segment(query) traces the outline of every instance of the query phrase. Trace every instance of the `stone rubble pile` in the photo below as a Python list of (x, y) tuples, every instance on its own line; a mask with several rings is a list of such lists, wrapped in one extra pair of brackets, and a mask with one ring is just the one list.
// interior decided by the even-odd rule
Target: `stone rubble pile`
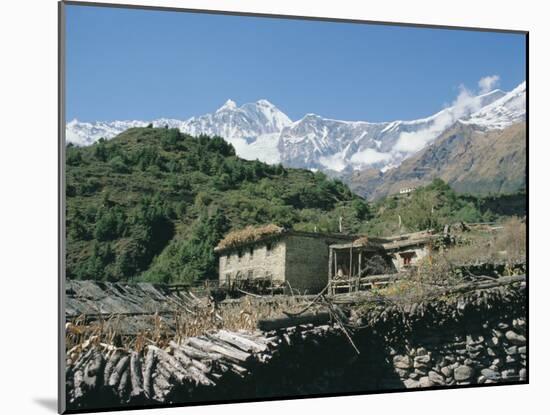
[(423, 342), (423, 346), (415, 347), (407, 344), (406, 353), (400, 354), (394, 350), (389, 354), (393, 355), (392, 362), (396, 372), (406, 388), (410, 388), (494, 383), (508, 381), (527, 381), (527, 368), (526, 364), (527, 352), (525, 331), (526, 323), (524, 318), (517, 318), (510, 321), (499, 321), (492, 324), (485, 323), (482, 330), (473, 335), (447, 333), (435, 340)]

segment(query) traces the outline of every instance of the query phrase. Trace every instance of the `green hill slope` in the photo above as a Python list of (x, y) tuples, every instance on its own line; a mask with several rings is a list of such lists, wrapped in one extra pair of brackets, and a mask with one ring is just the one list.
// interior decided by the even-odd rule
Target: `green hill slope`
[(337, 231), (339, 216), (344, 218), (344, 231), (360, 232), (362, 220), (368, 216), (368, 208), (363, 199), (352, 194), (348, 187), (319, 173), (268, 165), (257, 161), (246, 161), (236, 157), (233, 147), (218, 137), (193, 137), (182, 134), (176, 129), (152, 128), (134, 128), (126, 131), (110, 141), (101, 141), (89, 147), (67, 147), (66, 163), (67, 227), (67, 277), (72, 279), (121, 280), (143, 280), (169, 282), (189, 282), (207, 278), (217, 278), (213, 248), (225, 232), (249, 225), (271, 223), (303, 230)]

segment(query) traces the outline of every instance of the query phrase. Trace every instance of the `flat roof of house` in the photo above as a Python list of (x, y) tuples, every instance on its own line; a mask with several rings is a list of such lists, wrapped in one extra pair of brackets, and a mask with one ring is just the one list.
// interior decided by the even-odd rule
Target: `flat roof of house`
[(370, 238), (369, 236), (367, 243), (362, 243), (354, 241), (340, 244), (333, 244), (329, 247), (333, 249), (353, 249), (368, 250), (372, 251), (381, 249), (386, 250), (390, 250), (404, 248), (410, 246), (425, 244), (431, 241), (437, 235), (433, 235), (430, 231), (423, 231), (418, 232), (388, 237), (376, 237)]
[(283, 238), (289, 236), (299, 236), (313, 238), (323, 238), (338, 239), (344, 241), (350, 241), (358, 238), (358, 235), (354, 235), (338, 233), (314, 232), (291, 230), (282, 231), (284, 232), (269, 235), (253, 241), (247, 241), (223, 248), (219, 247), (215, 247), (214, 250), (216, 253), (220, 253), (237, 250), (246, 247), (252, 246), (272, 240)]
[(435, 239), (436, 235), (430, 235), (418, 238), (395, 241), (381, 245), (386, 250), (393, 250), (400, 249), (413, 246), (429, 244), (428, 243)]

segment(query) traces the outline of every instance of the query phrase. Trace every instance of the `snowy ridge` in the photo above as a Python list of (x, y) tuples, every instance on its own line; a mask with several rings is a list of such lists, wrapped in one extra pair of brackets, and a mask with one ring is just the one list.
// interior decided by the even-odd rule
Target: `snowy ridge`
[(466, 124), (472, 124), (487, 130), (496, 129), (503, 129), (511, 125), (525, 120), (526, 114), (526, 82), (523, 82), (513, 90), (499, 99), (484, 107), (470, 116), (470, 117), (459, 121)]
[[(239, 106), (231, 99), (214, 112), (186, 120), (168, 119), (159, 119), (151, 121), (154, 126), (168, 126), (192, 135), (204, 134), (221, 136), (233, 145), (240, 157), (251, 160), (256, 159), (272, 164), (281, 163), (286, 166), (337, 172), (349, 171), (369, 167), (384, 171), (397, 166), (405, 159), (426, 147), (455, 122), (466, 123), (485, 130), (500, 129), (525, 119), (525, 96), (526, 86), (524, 81), (512, 91), (505, 92), (498, 89), (475, 96), (463, 89), (452, 105), (428, 117), (415, 120), (372, 123), (365, 121), (345, 121), (326, 118), (311, 113), (294, 122), (274, 105), (265, 99)], [(102, 137), (109, 139), (129, 128), (146, 126), (150, 122), (142, 121), (84, 122), (73, 120), (66, 125), (67, 142), (83, 146), (90, 145)]]

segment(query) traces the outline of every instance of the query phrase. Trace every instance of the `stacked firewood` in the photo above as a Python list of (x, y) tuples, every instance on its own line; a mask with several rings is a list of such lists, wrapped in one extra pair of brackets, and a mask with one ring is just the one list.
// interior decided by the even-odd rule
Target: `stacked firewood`
[[(118, 347), (93, 337), (67, 352), (66, 378), (68, 408), (73, 409), (99, 409), (130, 405), (183, 403), (277, 395), (293, 395), (302, 390), (309, 393), (325, 392), (341, 390), (366, 390), (368, 383), (389, 377), (382, 367), (377, 375), (373, 370), (410, 343), (428, 344), (435, 335), (438, 344), (453, 343), (455, 335), (472, 336), (492, 321), (516, 320), (525, 314), (526, 276), (513, 276), (437, 289), (437, 296), (406, 304), (383, 301), (376, 296), (364, 294), (332, 297), (316, 296), (301, 311), (259, 320), (257, 331), (212, 330), (198, 336), (155, 344), (141, 345), (135, 349)], [(338, 380), (338, 370), (354, 374)], [(323, 373), (313, 376), (310, 372), (320, 366)], [(356, 371), (362, 361), (368, 370)], [(315, 378), (320, 387), (313, 389)], [(357, 373), (367, 373), (365, 380)]]
[(265, 365), (278, 355), (280, 347), (288, 347), (299, 341), (304, 341), (308, 338), (318, 338), (321, 332), (333, 330), (328, 325), (316, 327), (310, 324), (297, 327), (285, 328), (268, 332), (253, 332), (221, 330), (186, 339), (180, 343), (170, 342), (168, 347), (161, 348), (151, 344), (147, 346), (140, 352), (118, 348), (91, 340), (84, 345), (79, 355), (73, 351), (68, 355), (66, 374), (68, 389), (68, 403), (71, 408), (84, 408), (101, 403), (106, 407), (129, 404), (186, 402), (201, 396), (216, 396), (207, 390), (223, 389), (225, 385), (239, 383), (260, 366)]

